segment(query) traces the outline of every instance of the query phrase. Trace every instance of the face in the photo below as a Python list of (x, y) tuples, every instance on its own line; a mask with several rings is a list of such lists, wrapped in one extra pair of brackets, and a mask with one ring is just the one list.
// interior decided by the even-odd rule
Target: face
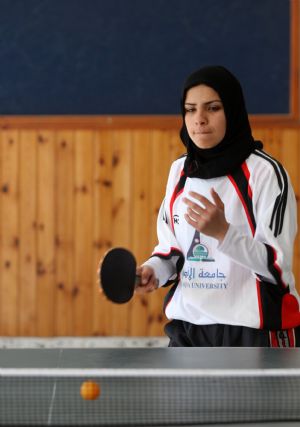
[(226, 118), (222, 102), (219, 95), (215, 90), (208, 86), (202, 84), (191, 88), (187, 92), (184, 106), (185, 110), (185, 122), (188, 133), (190, 137), (196, 146), (202, 149), (206, 149), (211, 148), (219, 144), (224, 137), (226, 132)]

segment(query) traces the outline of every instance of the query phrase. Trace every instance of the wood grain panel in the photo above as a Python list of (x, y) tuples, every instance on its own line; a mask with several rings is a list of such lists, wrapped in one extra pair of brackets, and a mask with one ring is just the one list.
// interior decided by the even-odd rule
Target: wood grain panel
[[(112, 133), (113, 146), (112, 161), (113, 186), (112, 187), (112, 209), (111, 213), (112, 219), (112, 225), (109, 231), (111, 232), (112, 246), (131, 247), (132, 231), (132, 198), (131, 187), (132, 183), (131, 179), (132, 159), (132, 132), (127, 130), (117, 130)], [(122, 305), (110, 304), (110, 327), (108, 335), (126, 335), (130, 334), (129, 317), (130, 305)]]
[[(151, 147), (151, 178), (149, 192), (151, 200), (150, 208), (150, 223), (151, 249), (157, 244), (156, 229), (157, 216), (164, 197), (168, 176), (169, 169), (173, 159), (178, 157), (178, 153), (174, 150), (178, 145), (178, 135), (176, 135), (176, 143), (174, 144), (173, 136), (174, 132), (170, 131), (156, 130), (152, 132)], [(147, 335), (163, 335), (163, 329), (166, 319), (162, 309), (164, 297), (169, 290), (165, 288), (161, 288), (155, 293), (151, 293), (148, 298), (149, 309)]]
[(92, 301), (92, 280), (91, 276), (92, 264), (93, 224), (93, 158), (94, 154), (93, 149), (94, 132), (90, 131), (76, 131), (74, 139), (74, 238), (74, 285), (72, 293), (73, 299), (74, 316), (73, 321), (73, 330), (79, 335), (86, 335), (91, 333), (92, 325), (92, 317), (91, 313)]
[(1, 268), (0, 315), (2, 332), (5, 335), (15, 335), (18, 331), (18, 320), (19, 316), (18, 309), (19, 282), (18, 278), (19, 270), (19, 245), (20, 241), (19, 230), (19, 217), (18, 213), (19, 199), (19, 177), (18, 173), (19, 165), (19, 159), (18, 130), (9, 131), (3, 132), (1, 140), (1, 191), (0, 195), (1, 201)]
[(73, 297), (74, 289), (73, 285), (74, 271), (74, 171), (74, 131), (57, 131), (55, 141), (56, 148), (55, 153), (55, 231), (53, 236), (55, 243), (55, 279), (54, 283), (55, 293), (54, 322), (54, 335), (70, 336), (74, 333), (73, 328)]
[[(185, 151), (179, 138), (177, 127), (127, 128), (69, 128), (65, 125), (53, 130), (42, 127), (5, 129), (0, 132), (0, 297), (0, 335), (9, 336), (87, 336), (92, 335), (109, 336), (162, 335), (166, 320), (161, 308), (167, 288), (145, 296), (134, 297), (130, 303), (123, 305), (111, 304), (99, 291), (97, 280), (98, 263), (108, 249), (115, 246), (123, 246), (133, 251), (139, 263), (143, 262), (151, 253), (156, 243), (156, 217), (164, 194), (169, 168), (172, 161)], [(264, 141), (264, 150), (282, 162), (292, 180), (298, 204), (298, 222), (300, 210), (300, 127), (267, 126), (260, 124), (253, 129), (255, 137)], [(300, 292), (300, 242), (298, 233), (295, 245), (294, 268), (297, 287)]]
[(111, 304), (100, 291), (97, 274), (100, 261), (108, 250), (113, 246), (112, 237), (113, 219), (112, 215), (113, 209), (113, 188), (114, 184), (113, 175), (113, 156), (114, 150), (112, 133), (107, 131), (98, 131), (95, 136), (94, 159), (94, 207), (93, 211), (94, 219), (93, 238), (94, 236), (93, 255), (93, 270), (91, 270), (93, 287), (93, 335), (99, 335), (103, 336), (111, 333), (112, 324), (111, 317), (112, 306)]
[[(151, 211), (151, 182), (152, 178), (151, 169), (152, 160), (151, 151), (151, 131), (135, 131), (133, 135), (133, 153), (132, 176), (132, 195), (133, 199), (132, 204), (132, 249), (137, 259), (137, 263), (139, 264), (150, 256), (149, 249), (149, 241), (151, 241), (151, 217), (149, 214)], [(136, 295), (131, 305), (130, 331), (139, 336), (147, 335), (148, 324), (150, 319), (149, 307), (150, 299), (147, 295)], [(138, 319), (143, 319), (143, 322), (138, 321)]]
[(45, 336), (54, 334), (54, 328), (55, 324), (54, 320), (55, 274), (55, 184), (55, 141), (53, 132), (45, 130), (37, 133), (37, 185), (36, 189), (37, 195), (37, 213), (36, 236), (37, 257), (36, 274), (36, 311), (37, 315), (36, 330), (37, 335)]
[(37, 236), (37, 132), (32, 130), (28, 131), (20, 130), (19, 146), (20, 158), (19, 162), (20, 184), (19, 211), (20, 237), (20, 254), (19, 277), (19, 334), (24, 336), (36, 335), (37, 331), (36, 292), (36, 286), (37, 278), (36, 274), (37, 258), (37, 250), (36, 246)]
[[(283, 164), (288, 169), (288, 173), (291, 179), (295, 193), (297, 202), (298, 227), (300, 227), (300, 160), (300, 132), (292, 129), (281, 130), (281, 140), (285, 143), (280, 145), (281, 149), (281, 160)], [(293, 266), (298, 290), (300, 291), (300, 234), (299, 231), (295, 243), (294, 259)]]

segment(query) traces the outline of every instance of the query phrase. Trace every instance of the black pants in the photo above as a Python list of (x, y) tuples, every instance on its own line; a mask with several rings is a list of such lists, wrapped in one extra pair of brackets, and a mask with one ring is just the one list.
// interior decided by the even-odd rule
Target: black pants
[(271, 331), (260, 329), (256, 329), (240, 326), (224, 325), (220, 324), (206, 325), (196, 325), (180, 320), (173, 320), (165, 326), (166, 335), (170, 338), (169, 347), (259, 347), (296, 347), (300, 346), (300, 328), (278, 331)]

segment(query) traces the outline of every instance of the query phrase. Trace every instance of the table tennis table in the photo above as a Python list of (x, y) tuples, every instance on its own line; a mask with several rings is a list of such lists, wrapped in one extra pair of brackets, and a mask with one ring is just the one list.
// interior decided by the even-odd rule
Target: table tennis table
[[(118, 348), (87, 348), (15, 349), (0, 349), (0, 425), (24, 425), (137, 426), (218, 426), (224, 424), (238, 426), (296, 426), (300, 426), (300, 349), (294, 348)], [(94, 400), (84, 400), (80, 394), (80, 385), (89, 378), (97, 382), (102, 390), (100, 396)]]

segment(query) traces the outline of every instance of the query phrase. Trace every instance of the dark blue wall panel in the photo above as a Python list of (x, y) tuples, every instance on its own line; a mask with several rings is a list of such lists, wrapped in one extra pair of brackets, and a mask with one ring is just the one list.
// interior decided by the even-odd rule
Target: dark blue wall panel
[(187, 74), (206, 64), (221, 64), (227, 66), (236, 74), (243, 84), (249, 112), (258, 114), (288, 113), (289, 109), (290, 19), (289, 0), (62, 0), (0, 0), (0, 114), (177, 114), (179, 110), (179, 100), (182, 83)]

